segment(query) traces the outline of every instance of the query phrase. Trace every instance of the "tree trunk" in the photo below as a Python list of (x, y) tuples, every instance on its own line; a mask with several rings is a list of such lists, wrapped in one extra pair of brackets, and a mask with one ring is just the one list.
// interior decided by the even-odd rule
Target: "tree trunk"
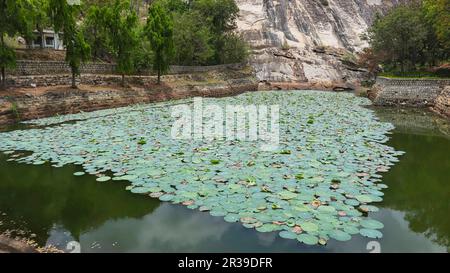
[(77, 88), (76, 83), (76, 75), (74, 71), (72, 69), (72, 85), (71, 87), (75, 89)]
[(45, 42), (43, 30), (42, 29), (39, 33), (39, 34), (41, 38), (41, 43), (40, 48), (43, 49), (44, 49), (45, 46), (44, 45)]
[(0, 89), (3, 90), (6, 88), (6, 77), (5, 68), (3, 65), (1, 68), (1, 80)]
[[(3, 90), (6, 88), (6, 78), (5, 67), (3, 64), (1, 67), (1, 78), (0, 89)], [(5, 46), (4, 41), (4, 36), (3, 32), (1, 33), (0, 34), (0, 46), (3, 48)]]
[(162, 70), (158, 69), (158, 73), (157, 82), (158, 86), (161, 82), (160, 80), (161, 76), (161, 71)]
[(122, 78), (121, 83), (122, 87), (125, 87), (125, 76), (126, 75), (122, 74)]

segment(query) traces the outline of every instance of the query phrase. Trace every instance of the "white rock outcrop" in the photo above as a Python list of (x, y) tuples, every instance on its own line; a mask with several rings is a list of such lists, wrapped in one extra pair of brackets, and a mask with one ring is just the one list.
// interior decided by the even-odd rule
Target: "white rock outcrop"
[(238, 27), (252, 48), (253, 52), (251, 62), (260, 81), (277, 82), (306, 82), (323, 86), (334, 86), (338, 84), (355, 84), (361, 79), (364, 72), (352, 65), (353, 55), (368, 45), (360, 37), (371, 24), (377, 12), (383, 13), (391, 7), (407, 0), (236, 0), (240, 10), (240, 16), (238, 20)]

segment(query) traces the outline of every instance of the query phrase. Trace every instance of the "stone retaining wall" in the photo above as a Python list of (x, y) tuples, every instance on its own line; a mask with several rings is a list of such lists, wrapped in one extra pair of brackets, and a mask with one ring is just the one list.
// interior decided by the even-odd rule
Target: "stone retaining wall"
[[(13, 75), (19, 76), (32, 75), (41, 75), (64, 74), (70, 74), (71, 72), (70, 66), (66, 62), (58, 61), (45, 61), (23, 60), (18, 60), (15, 69), (8, 72), (8, 74)], [(115, 74), (116, 67), (115, 64), (103, 63), (83, 63), (80, 68), (81, 73), (106, 74)]]
[(443, 116), (450, 118), (450, 86), (448, 86), (444, 88), (444, 89), (441, 93), (437, 98), (434, 106), (432, 110)]
[(0, 124), (14, 123), (18, 120), (27, 120), (65, 114), (76, 113), (83, 111), (91, 111), (126, 106), (139, 103), (146, 103), (193, 97), (197, 96), (210, 97), (218, 97), (235, 95), (249, 91), (257, 91), (259, 85), (252, 77), (247, 78), (239, 78), (228, 80), (224, 82), (211, 84), (205, 83), (177, 85), (173, 86), (166, 84), (160, 86), (154, 85), (150, 88), (129, 88), (125, 89), (110, 87), (99, 87), (94, 91), (89, 91), (83, 90), (83, 86), (79, 89), (72, 89), (65, 87), (58, 86), (43, 93), (34, 93), (31, 88), (13, 96), (0, 96)]
[(375, 85), (369, 93), (369, 98), (373, 101), (375, 105), (386, 106), (393, 106), (400, 105), (404, 106), (425, 107), (434, 106), (437, 98), (441, 93), (445, 87), (450, 85), (450, 80), (419, 79), (392, 79), (380, 77), (377, 80)]
[[(35, 75), (70, 74), (71, 70), (67, 63), (60, 61), (45, 61), (23, 60), (18, 60), (15, 70), (8, 71), (8, 74), (18, 76)], [(241, 69), (246, 65), (238, 63), (236, 64), (230, 64), (210, 66), (171, 66), (170, 69), (169, 74), (178, 74), (195, 73), (213, 71), (220, 71), (230, 69)], [(81, 74), (116, 74), (116, 64), (104, 63), (89, 62), (81, 64), (80, 70)], [(137, 74), (144, 75), (153, 75), (153, 71), (143, 71)]]

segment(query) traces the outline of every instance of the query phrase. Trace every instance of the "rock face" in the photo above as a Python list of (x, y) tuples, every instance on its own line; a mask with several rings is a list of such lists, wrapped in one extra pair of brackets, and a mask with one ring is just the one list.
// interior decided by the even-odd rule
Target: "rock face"
[(253, 50), (251, 62), (255, 69), (257, 77), (260, 81), (275, 82), (308, 82), (312, 85), (316, 85), (329, 88), (338, 85), (349, 86), (359, 83), (365, 72), (356, 67), (354, 54), (367, 45), (360, 37), (371, 24), (377, 12), (384, 13), (390, 8), (408, 0), (236, 0), (240, 10), (240, 17), (238, 21), (238, 27)]

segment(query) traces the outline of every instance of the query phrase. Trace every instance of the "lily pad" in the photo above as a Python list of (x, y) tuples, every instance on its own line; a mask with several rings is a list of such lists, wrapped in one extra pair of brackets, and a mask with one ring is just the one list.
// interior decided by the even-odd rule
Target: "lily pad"
[(314, 245), (318, 244), (319, 240), (317, 237), (309, 234), (302, 234), (297, 236), (297, 240), (308, 245)]
[(373, 239), (381, 239), (383, 236), (381, 232), (377, 230), (371, 229), (362, 229), (361, 228), (360, 233), (362, 236), (367, 237)]
[(384, 225), (380, 222), (376, 220), (370, 219), (365, 219), (360, 222), (360, 223), (362, 227), (369, 229), (380, 229), (384, 228)]
[(96, 181), (101, 182), (105, 182), (111, 180), (111, 177), (107, 176), (104, 176), (97, 178)]

